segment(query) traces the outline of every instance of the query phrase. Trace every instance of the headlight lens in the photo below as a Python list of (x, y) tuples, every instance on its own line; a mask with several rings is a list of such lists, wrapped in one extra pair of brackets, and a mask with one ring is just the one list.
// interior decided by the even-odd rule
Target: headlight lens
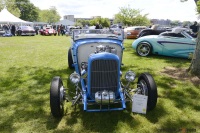
[(71, 74), (70, 77), (70, 81), (74, 84), (78, 84), (80, 80), (80, 75), (77, 73), (75, 72)]
[(127, 73), (126, 71), (125, 78), (126, 80), (130, 82), (134, 81), (136, 76), (136, 74), (132, 71), (128, 71)]

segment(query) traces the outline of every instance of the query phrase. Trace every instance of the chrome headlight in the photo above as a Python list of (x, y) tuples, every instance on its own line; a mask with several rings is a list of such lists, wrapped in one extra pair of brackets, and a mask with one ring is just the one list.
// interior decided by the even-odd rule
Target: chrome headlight
[(130, 82), (134, 81), (136, 76), (136, 74), (132, 71), (128, 71), (127, 73), (126, 71), (125, 78), (126, 80)]
[(80, 75), (77, 73), (75, 72), (71, 74), (70, 77), (70, 81), (74, 84), (78, 84), (80, 80)]

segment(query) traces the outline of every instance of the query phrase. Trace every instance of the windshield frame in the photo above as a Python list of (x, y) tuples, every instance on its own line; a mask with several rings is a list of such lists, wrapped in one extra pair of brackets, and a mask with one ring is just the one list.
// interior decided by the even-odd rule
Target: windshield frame
[(124, 31), (121, 29), (114, 29), (116, 30), (108, 29), (74, 29), (72, 32), (72, 38), (74, 41), (82, 39), (91, 38), (98, 38), (96, 39), (100, 38), (98, 39), (102, 38), (115, 39), (123, 41), (124, 39)]

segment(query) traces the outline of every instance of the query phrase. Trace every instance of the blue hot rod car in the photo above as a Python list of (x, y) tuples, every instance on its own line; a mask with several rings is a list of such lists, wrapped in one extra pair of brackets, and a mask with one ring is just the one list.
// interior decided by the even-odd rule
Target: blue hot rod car
[(62, 117), (64, 110), (64, 101), (72, 101), (72, 105), (81, 104), (83, 105), (83, 110), (89, 112), (100, 111), (123, 110), (126, 108), (126, 102), (133, 102), (133, 94), (144, 95), (148, 97), (147, 107), (147, 111), (154, 109), (156, 105), (157, 101), (157, 87), (155, 82), (152, 76), (148, 73), (143, 73), (138, 76), (137, 86), (134, 90), (130, 88), (130, 83), (135, 80), (136, 74), (132, 71), (126, 72), (125, 77), (127, 84), (125, 85), (121, 82), (122, 76), (122, 71), (120, 70), (122, 66), (122, 57), (124, 48), (123, 43), (123, 30), (115, 31), (105, 29), (97, 30), (88, 29), (86, 30), (73, 30), (72, 39), (72, 44), (68, 51), (68, 62), (69, 68), (74, 69), (74, 71), (69, 78), (72, 84), (73, 83), (75, 87), (74, 92), (74, 96), (70, 96), (67, 92), (72, 91), (72, 89), (68, 89), (64, 87), (61, 77), (56, 76), (52, 80), (50, 88), (50, 102), (51, 112), (54, 117)]

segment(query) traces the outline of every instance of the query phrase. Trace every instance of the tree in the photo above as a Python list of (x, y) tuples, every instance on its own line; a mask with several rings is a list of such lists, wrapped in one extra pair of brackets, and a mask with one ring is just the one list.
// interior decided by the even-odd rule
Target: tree
[(39, 18), (38, 11), (39, 13), (39, 9), (32, 4), (29, 0), (5, 0), (7, 1), (3, 0), (0, 0), (0, 3), (3, 3), (1, 4), (0, 5), (0, 9), (2, 10), (5, 6), (7, 9), (7, 10), (17, 17), (18, 17), (24, 20), (29, 21), (35, 21)]
[(15, 3), (15, 0), (5, 0), (7, 1), (3, 0), (0, 0), (0, 11), (5, 7), (6, 7), (8, 11), (12, 13), (14, 16), (19, 17), (20, 17), (20, 11), (17, 7)]
[(107, 18), (102, 18), (101, 21), (101, 25), (104, 27), (110, 27), (110, 20)]
[(75, 26), (79, 26), (84, 27), (85, 25), (89, 25), (90, 22), (88, 21), (90, 20), (78, 19), (75, 24)]
[(48, 9), (46, 10), (40, 10), (39, 13), (39, 21), (44, 22), (50, 23), (51, 24), (59, 21), (61, 17), (60, 17), (59, 13), (58, 13), (56, 8), (53, 6)]
[(183, 27), (187, 27), (192, 24), (190, 21), (183, 21)]
[(90, 25), (96, 25), (98, 23), (102, 25), (104, 27), (109, 27), (110, 25), (110, 20), (107, 18), (103, 18), (97, 17), (99, 18), (95, 18), (91, 20), (90, 21)]
[(179, 20), (173, 20), (175, 21), (171, 21), (170, 24), (173, 28), (174, 27), (179, 26), (180, 22)]
[[(193, 75), (198, 76), (200, 79), (200, 30), (198, 31), (197, 42), (194, 54), (189, 68), (188, 67), (188, 72), (189, 72)], [(197, 6), (197, 11), (200, 15), (200, 1), (198, 0), (194, 0)], [(183, 0), (186, 1), (188, 0)]]
[(29, 0), (15, 0), (16, 4), (16, 5), (20, 11), (20, 17), (22, 20), (31, 21), (37, 21), (39, 18), (39, 9), (36, 7), (31, 3), (30, 2)]
[(119, 13), (115, 14), (115, 18), (114, 22), (117, 23), (121, 22), (122, 23), (125, 25), (129, 26), (132, 25), (150, 25), (150, 21), (147, 17), (148, 14), (142, 15), (141, 16), (141, 12), (140, 10), (132, 9), (131, 10), (130, 6), (126, 7), (122, 7), (118, 8), (120, 9)]
[(196, 4), (197, 6), (197, 11), (199, 15), (200, 13), (200, 2), (199, 0)]
[[(182, 2), (189, 1), (187, 0), (179, 0)], [(197, 2), (200, 0), (194, 0), (194, 1), (197, 5)]]

